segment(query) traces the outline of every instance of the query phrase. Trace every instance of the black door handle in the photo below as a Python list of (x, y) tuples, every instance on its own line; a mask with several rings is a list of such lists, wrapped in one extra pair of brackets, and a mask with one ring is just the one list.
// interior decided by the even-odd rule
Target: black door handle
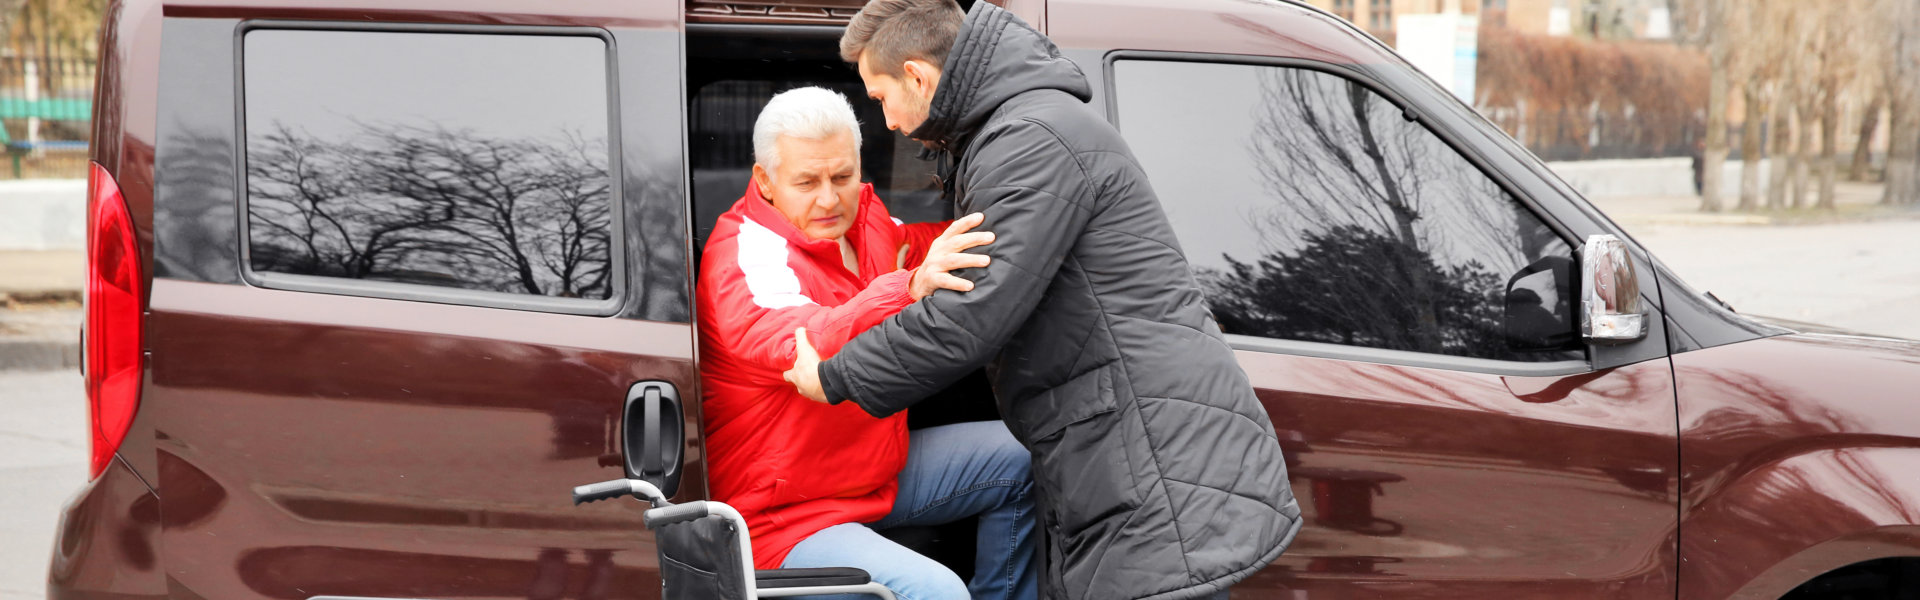
[(626, 397), (623, 424), (623, 444), (627, 477), (651, 482), (670, 497), (676, 493), (681, 473), (682, 452), (685, 440), (683, 415), (677, 390), (671, 383), (660, 381), (644, 381), (632, 384)]

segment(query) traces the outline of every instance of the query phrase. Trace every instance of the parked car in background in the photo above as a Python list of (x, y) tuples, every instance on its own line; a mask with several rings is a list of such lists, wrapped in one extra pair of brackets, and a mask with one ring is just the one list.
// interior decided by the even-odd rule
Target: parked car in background
[[(107, 9), (95, 113), (85, 354), (93, 430), (92, 479), (62, 514), (48, 585), (50, 599), (655, 598), (660, 592), (655, 556), (636, 503), (571, 507), (567, 489), (627, 475), (654, 481), (680, 502), (707, 497), (690, 274), (714, 220), (745, 189), (754, 116), (774, 92), (805, 84), (842, 90), (862, 113), (866, 173), (897, 217), (924, 221), (951, 216), (916, 145), (888, 132), (835, 43), (860, 0), (592, 0), (562, 3), (414, 0), (117, 0)], [(1862, 598), (1920, 594), (1920, 344), (1740, 315), (1684, 283), (1522, 147), (1354, 26), (1301, 3), (1246, 0), (1004, 0), (997, 2), (1050, 35), (1094, 84), (1092, 109), (1118, 125), (1159, 194), (1216, 315), (1271, 415), (1309, 522), (1286, 555), (1233, 590), (1235, 598)], [(916, 425), (994, 417), (977, 391), (915, 408)], [(927, 531), (912, 542), (956, 566), (970, 557), (968, 536)]]

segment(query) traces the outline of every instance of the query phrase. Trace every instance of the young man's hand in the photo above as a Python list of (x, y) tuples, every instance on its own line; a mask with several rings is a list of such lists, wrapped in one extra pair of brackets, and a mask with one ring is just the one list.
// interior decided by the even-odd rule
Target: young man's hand
[(992, 232), (969, 232), (983, 222), (984, 214), (972, 213), (952, 222), (946, 230), (930, 244), (926, 258), (914, 274), (910, 283), (909, 292), (916, 302), (940, 288), (961, 292), (971, 291), (973, 282), (950, 274), (951, 270), (966, 268), (979, 268), (988, 266), (991, 258), (983, 254), (971, 254), (962, 251), (990, 243), (995, 240)]
[[(972, 213), (952, 222), (946, 230), (930, 244), (927, 256), (910, 281), (909, 292), (915, 301), (921, 300), (938, 288), (964, 292), (973, 289), (973, 282), (949, 274), (954, 269), (987, 267), (992, 260), (984, 254), (970, 254), (963, 251), (994, 242), (993, 232), (970, 232), (984, 221), (984, 214)], [(797, 392), (816, 402), (827, 402), (818, 374), (819, 355), (807, 339), (805, 327), (795, 329), (795, 361), (793, 367), (783, 373), (784, 379), (795, 386)], [(903, 246), (901, 256), (906, 253)]]
[(795, 365), (783, 374), (785, 380), (794, 385), (798, 393), (816, 402), (827, 403), (818, 373), (820, 358), (817, 352), (811, 345), (807, 338), (806, 329), (802, 327), (795, 330)]

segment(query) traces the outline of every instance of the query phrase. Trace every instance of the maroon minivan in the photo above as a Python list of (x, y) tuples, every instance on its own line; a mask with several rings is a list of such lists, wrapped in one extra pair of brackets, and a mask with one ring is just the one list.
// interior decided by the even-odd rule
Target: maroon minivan
[[(682, 502), (707, 496), (691, 278), (711, 223), (746, 187), (754, 116), (772, 94), (799, 85), (825, 85), (853, 97), (865, 127), (864, 165), (894, 215), (914, 221), (951, 216), (916, 145), (889, 131), (835, 45), (860, 0), (192, 0), (117, 0), (106, 10), (95, 117), (85, 347), (94, 477), (65, 510), (50, 565), (51, 600), (437, 598), (623, 599), (659, 597), (657, 560), (637, 502), (570, 506), (573, 485), (628, 476), (653, 480)], [(1153, 183), (1215, 312), (1272, 417), (1308, 522), (1289, 552), (1232, 591), (1236, 598), (1917, 598), (1920, 583), (1920, 344), (1747, 317), (1686, 285), (1514, 141), (1351, 24), (1294, 1), (1005, 0), (998, 2), (1051, 36), (1094, 84), (1090, 109), (1118, 125)], [(915, 425), (996, 417), (978, 390), (922, 403)], [(967, 560), (969, 537), (936, 530), (903, 536), (951, 565)]]

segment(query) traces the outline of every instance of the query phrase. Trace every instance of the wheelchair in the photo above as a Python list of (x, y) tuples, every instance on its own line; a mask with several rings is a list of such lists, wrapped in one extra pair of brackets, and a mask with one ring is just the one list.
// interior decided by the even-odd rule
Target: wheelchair
[(872, 581), (869, 573), (859, 568), (822, 568), (755, 570), (747, 525), (742, 516), (730, 505), (712, 500), (672, 504), (653, 483), (637, 479), (619, 479), (573, 488), (574, 505), (629, 496), (648, 502), (651, 507), (642, 514), (646, 528), (654, 531), (665, 600), (739, 600), (831, 594), (867, 594), (885, 600), (896, 600), (890, 589)]

